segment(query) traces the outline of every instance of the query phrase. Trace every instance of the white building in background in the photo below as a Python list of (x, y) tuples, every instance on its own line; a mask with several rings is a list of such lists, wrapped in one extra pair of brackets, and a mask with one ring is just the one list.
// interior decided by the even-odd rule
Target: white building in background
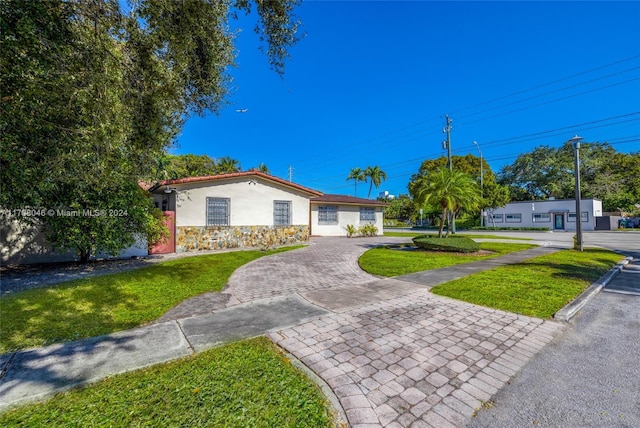
[(382, 199), (391, 200), (395, 199), (395, 195), (391, 194), (387, 191), (386, 191), (379, 192), (378, 197), (378, 198)]
[[(555, 200), (550, 200), (515, 202), (509, 203), (505, 207), (487, 211), (486, 226), (524, 228), (537, 227), (560, 231), (576, 231), (576, 199)], [(596, 218), (602, 216), (602, 201), (595, 199), (583, 199), (581, 203), (581, 219), (583, 231), (592, 231), (596, 229)]]

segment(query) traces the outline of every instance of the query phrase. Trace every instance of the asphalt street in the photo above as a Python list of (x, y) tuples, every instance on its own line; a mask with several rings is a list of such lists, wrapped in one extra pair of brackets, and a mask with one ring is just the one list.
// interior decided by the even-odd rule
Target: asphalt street
[[(522, 426), (553, 427), (640, 427), (640, 234), (632, 232), (590, 232), (585, 234), (585, 246), (599, 246), (621, 252), (637, 258), (625, 268), (572, 319), (569, 328), (533, 358), (520, 373), (472, 418), (466, 426), (473, 427), (518, 427)], [(563, 241), (572, 234), (554, 234), (553, 240)]]
[(526, 426), (551, 427), (640, 427), (640, 296), (602, 292), (597, 295), (571, 321), (571, 328), (535, 356), (514, 379), (511, 384), (499, 391), (492, 401), (469, 422), (468, 427), (522, 427)]

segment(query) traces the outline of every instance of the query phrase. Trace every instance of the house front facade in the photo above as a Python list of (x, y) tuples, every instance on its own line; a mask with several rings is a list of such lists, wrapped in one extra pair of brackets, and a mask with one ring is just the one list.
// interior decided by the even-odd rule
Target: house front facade
[[(577, 231), (576, 199), (512, 202), (503, 207), (495, 209), (487, 213), (486, 225), (490, 227), (537, 228), (546, 228), (556, 231)], [(595, 199), (585, 199), (580, 202), (581, 208), (580, 219), (583, 231), (592, 231), (596, 229), (596, 218), (602, 216), (602, 201)]]
[(192, 177), (181, 179), (163, 181), (150, 188), (156, 206), (173, 218), (169, 227), (174, 236), (175, 248), (164, 248), (161, 252), (180, 252), (218, 249), (285, 245), (308, 241), (310, 230), (309, 220), (310, 214), (309, 198), (321, 195), (320, 192), (257, 171), (235, 173), (204, 177)]
[[(378, 235), (383, 233), (383, 202), (337, 195), (325, 195), (321, 192), (255, 170), (222, 175), (165, 180), (154, 184), (140, 184), (144, 189), (149, 191), (156, 207), (163, 212), (170, 235), (162, 241), (149, 245), (143, 240), (120, 254), (119, 258), (157, 254), (240, 248), (264, 248), (308, 242), (310, 236), (347, 236), (346, 226), (350, 224), (357, 228), (368, 223), (376, 226)], [(16, 220), (6, 219), (0, 223), (2, 264), (9, 263), (22, 264), (77, 260), (76, 254), (56, 251), (47, 243), (39, 229), (21, 226)]]
[(317, 236), (345, 236), (348, 225), (352, 225), (357, 229), (367, 224), (371, 224), (377, 228), (377, 235), (383, 235), (383, 209), (387, 204), (384, 202), (341, 195), (324, 194), (311, 198), (311, 234)]

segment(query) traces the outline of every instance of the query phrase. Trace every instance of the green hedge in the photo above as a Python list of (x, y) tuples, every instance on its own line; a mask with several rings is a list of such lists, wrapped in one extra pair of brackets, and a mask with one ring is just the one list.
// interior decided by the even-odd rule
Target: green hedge
[(479, 251), (480, 245), (471, 239), (463, 236), (452, 236), (439, 238), (435, 235), (420, 235), (413, 238), (413, 241), (416, 246), (422, 249), (433, 251), (454, 252), (469, 253)]

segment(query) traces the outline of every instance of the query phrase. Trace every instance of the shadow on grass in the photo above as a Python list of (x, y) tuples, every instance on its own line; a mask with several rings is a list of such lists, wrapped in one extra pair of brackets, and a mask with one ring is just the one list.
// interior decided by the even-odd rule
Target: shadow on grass
[[(6, 314), (0, 327), (0, 353), (22, 348), (39, 346), (105, 334), (135, 327), (159, 317), (166, 311), (185, 298), (207, 291), (219, 291), (226, 280), (224, 275), (217, 276), (210, 274), (221, 262), (215, 260), (205, 263), (186, 263), (149, 266), (135, 271), (74, 281), (43, 289), (28, 290), (2, 297), (2, 312)], [(224, 266), (232, 271), (236, 266)]]
[(552, 263), (533, 260), (525, 263), (526, 266), (541, 270), (553, 270), (552, 277), (560, 279), (571, 279), (587, 281), (591, 283), (595, 281), (610, 270), (616, 264), (612, 259), (602, 258), (594, 258), (587, 261), (575, 261), (560, 263), (556, 262)]
[[(0, 383), (0, 394), (3, 398), (0, 408), (17, 404), (26, 400), (39, 399), (55, 392), (86, 384), (109, 375), (126, 371), (133, 367), (140, 367), (188, 355), (191, 351), (181, 339), (179, 328), (172, 323), (149, 328), (126, 331), (107, 336), (95, 337), (68, 343), (52, 345), (47, 347), (17, 352), (1, 358), (4, 373)], [(160, 352), (148, 353), (146, 347), (153, 343)], [(162, 343), (161, 348), (156, 345)]]

